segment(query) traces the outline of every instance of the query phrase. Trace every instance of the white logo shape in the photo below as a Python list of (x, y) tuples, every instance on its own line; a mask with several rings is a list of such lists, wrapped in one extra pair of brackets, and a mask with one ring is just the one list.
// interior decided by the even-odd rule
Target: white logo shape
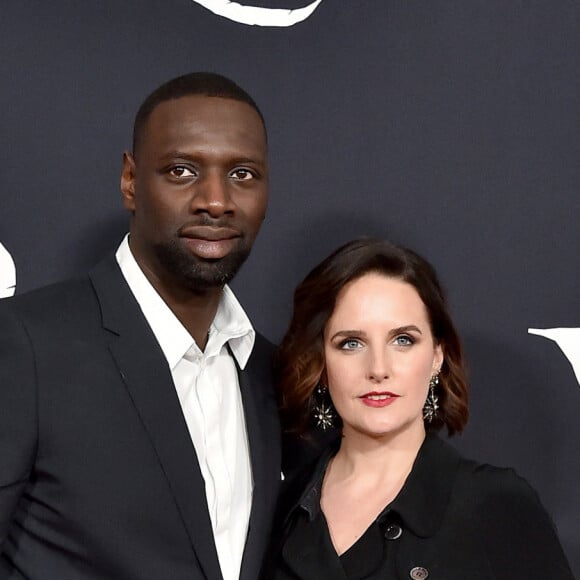
[(287, 9), (276, 9), (242, 5), (236, 2), (228, 0), (192, 0), (217, 15), (242, 24), (275, 27), (289, 27), (305, 20), (313, 13), (323, 0), (316, 0), (303, 8), (293, 10)]
[(0, 298), (5, 298), (13, 295), (15, 291), (16, 279), (16, 271), (14, 262), (9, 252), (4, 247), (0, 241)]
[(528, 331), (531, 334), (545, 337), (557, 343), (564, 355), (569, 361), (574, 371), (577, 380), (580, 386), (580, 328), (557, 328), (541, 329), (529, 328)]

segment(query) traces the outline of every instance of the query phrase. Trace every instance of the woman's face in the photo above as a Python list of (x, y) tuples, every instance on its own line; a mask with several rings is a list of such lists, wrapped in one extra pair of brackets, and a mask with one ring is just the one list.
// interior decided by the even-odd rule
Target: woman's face
[(407, 432), (424, 433), (422, 410), (426, 399), (430, 377), (440, 369), (443, 359), (442, 348), (434, 343), (426, 308), (414, 287), (406, 282), (377, 273), (369, 273), (346, 285), (338, 296), (335, 309), (326, 326), (324, 334), (325, 380), (335, 407), (343, 422), (343, 435), (355, 431), (375, 438), (386, 435), (395, 435)]

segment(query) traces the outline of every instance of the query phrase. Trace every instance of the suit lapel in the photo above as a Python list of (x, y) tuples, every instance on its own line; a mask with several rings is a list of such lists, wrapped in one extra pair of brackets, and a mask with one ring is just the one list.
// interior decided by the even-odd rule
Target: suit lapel
[(103, 325), (111, 334), (109, 346), (130, 396), (140, 417), (167, 480), (196, 556), (208, 580), (222, 580), (206, 499), (205, 485), (183, 415), (167, 362), (155, 338), (114, 259), (108, 259), (97, 266), (90, 274), (91, 279), (101, 306)]
[(240, 576), (240, 580), (252, 580), (257, 579), (270, 536), (271, 526), (280, 483), (281, 462), (280, 457), (280, 428), (273, 386), (272, 371), (272, 349), (261, 336), (257, 335), (252, 354), (244, 371), (238, 369), (238, 373), (248, 435), (254, 487), (248, 534), (243, 557)]

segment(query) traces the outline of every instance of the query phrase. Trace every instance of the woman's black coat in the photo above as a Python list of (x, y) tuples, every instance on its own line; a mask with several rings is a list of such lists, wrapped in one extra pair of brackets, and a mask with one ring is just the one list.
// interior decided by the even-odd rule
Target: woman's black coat
[[(372, 576), (372, 580), (408, 580), (413, 577), (435, 580), (574, 580), (551, 519), (541, 504), (535, 491), (511, 469), (502, 469), (464, 459), (455, 449), (435, 435), (428, 435), (418, 455), (411, 473), (397, 498), (383, 511), (378, 520), (385, 535), (385, 556), (382, 566)], [(323, 561), (320, 548), (304, 530), (313, 516), (312, 510), (320, 509), (320, 486), (330, 453), (320, 460), (317, 467), (287, 483), (280, 504), (280, 518), (264, 580), (346, 580), (338, 561)]]

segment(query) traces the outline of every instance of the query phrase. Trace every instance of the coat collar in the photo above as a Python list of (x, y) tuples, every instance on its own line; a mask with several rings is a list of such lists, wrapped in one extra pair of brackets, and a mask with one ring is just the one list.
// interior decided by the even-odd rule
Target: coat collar
[(385, 509), (379, 518), (387, 520), (392, 513), (397, 514), (411, 531), (416, 535), (424, 538), (433, 536), (440, 526), (442, 522), (450, 500), (451, 493), (461, 458), (458, 452), (450, 445), (434, 434), (428, 434), (421, 447), (410, 474), (401, 491), (391, 504)]
[[(429, 433), (421, 446), (410, 473), (402, 489), (395, 499), (384, 509), (378, 517), (379, 522), (400, 519), (418, 537), (429, 537), (435, 534), (441, 524), (448, 505), (456, 473), (461, 460), (460, 454), (450, 445), (433, 433)], [(339, 440), (333, 445), (328, 448), (318, 462), (304, 491), (289, 514), (300, 508), (306, 512), (311, 520), (320, 512), (320, 497), (323, 478), (329, 461), (338, 449)]]
[(280, 484), (281, 453), (280, 428), (276, 401), (274, 393), (271, 365), (272, 361), (272, 346), (258, 333), (252, 354), (244, 371), (239, 370), (239, 381), (246, 420), (254, 484), (252, 505), (247, 539), (243, 557), (240, 575), (240, 580), (253, 580), (258, 577), (260, 568), (269, 543), (273, 517)]

